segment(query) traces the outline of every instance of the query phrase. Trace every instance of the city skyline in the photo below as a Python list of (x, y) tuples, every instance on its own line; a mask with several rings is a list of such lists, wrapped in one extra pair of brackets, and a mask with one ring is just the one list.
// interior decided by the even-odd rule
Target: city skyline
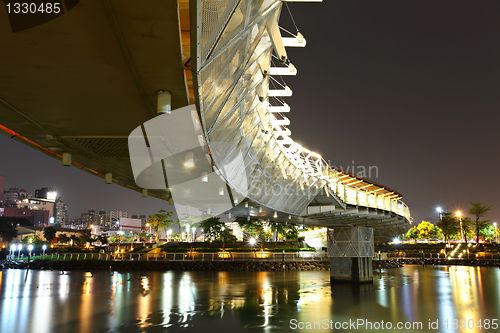
[[(497, 41), (500, 36), (500, 24), (496, 18), (500, 12), (500, 4), (493, 2), (481, 2), (472, 7), (469, 1), (421, 1), (417, 3), (354, 1), (348, 3), (330, 2), (320, 4), (289, 5), (298, 28), (308, 41), (305, 49), (288, 49), (289, 58), (298, 70), (298, 76), (285, 78), (294, 95), (285, 101), (292, 107), (288, 116), (291, 121), (292, 138), (303, 146), (316, 152), (336, 166), (376, 166), (378, 171), (374, 181), (395, 189), (402, 194), (416, 223), (422, 220), (437, 219), (436, 206), (451, 211), (468, 212), (469, 201), (478, 201), (494, 206), (487, 217), (493, 221), (500, 221), (500, 205), (497, 201), (496, 184), (500, 183), (497, 167), (500, 163), (500, 157), (495, 149), (500, 141), (498, 126), (500, 122), (498, 91), (500, 87), (500, 66), (497, 61), (500, 51)], [(59, 188), (62, 197), (68, 200), (70, 217), (90, 209), (121, 210), (146, 214), (162, 209), (172, 210), (167, 202), (150, 197), (143, 199), (139, 193), (124, 189), (115, 184), (105, 185), (104, 180), (76, 169), (62, 167), (60, 162), (10, 139), (1, 135), (0, 144), (4, 153), (0, 167), (0, 174), (7, 174), (6, 186), (28, 186), (23, 181), (38, 173), (39, 177), (30, 187), (50, 186)], [(280, 21), (283, 27), (294, 32), (288, 11), (284, 10)], [(330, 13), (332, 19), (316, 20), (324, 13)], [(28, 156), (21, 158), (20, 151)]]
[[(16, 187), (20, 189), (26, 189), (28, 194), (34, 194), (35, 189), (43, 187), (51, 187), (56, 189), (57, 196), (62, 198), (68, 205), (68, 216), (79, 218), (81, 214), (91, 209), (98, 211), (103, 209), (107, 212), (111, 211), (126, 211), (131, 215), (148, 215), (156, 213), (159, 209), (173, 210), (173, 206), (169, 205), (167, 201), (161, 200), (150, 196), (143, 198), (139, 192), (132, 191), (115, 184), (105, 184), (104, 180), (74, 167), (63, 167), (60, 161), (52, 158), (25, 145), (2, 135), (0, 139), (0, 148), (11, 149), (10, 157), (17, 162), (11, 163), (0, 163), (0, 174), (5, 176), (5, 190), (12, 187)], [(31, 164), (34, 158), (37, 162), (39, 168), (34, 168), (35, 172), (27, 172), (22, 168), (18, 168), (19, 164)], [(52, 176), (40, 175), (36, 170), (41, 168), (48, 170), (56, 170)], [(81, 195), (82, 192), (99, 194), (98, 196), (88, 195)]]

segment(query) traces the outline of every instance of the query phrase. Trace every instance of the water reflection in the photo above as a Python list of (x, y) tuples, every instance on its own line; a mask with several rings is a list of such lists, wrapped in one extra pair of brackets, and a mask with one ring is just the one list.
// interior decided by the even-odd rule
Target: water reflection
[[(290, 322), (332, 324), (360, 320), (367, 322), (422, 322), (423, 329), (418, 332), (453, 332), (451, 325), (447, 330), (444, 321), (456, 319), (476, 320), (497, 317), (500, 309), (499, 298), (500, 271), (496, 268), (462, 267), (434, 267), (408, 266), (401, 269), (391, 269), (378, 274), (373, 285), (330, 285), (328, 271), (280, 272), (88, 272), (78, 271), (68, 272), (9, 270), (0, 271), (0, 332), (151, 332), (155, 331), (214, 332), (227, 331), (290, 332)], [(439, 320), (439, 330), (428, 330), (429, 321)], [(460, 332), (480, 332), (475, 327)]]

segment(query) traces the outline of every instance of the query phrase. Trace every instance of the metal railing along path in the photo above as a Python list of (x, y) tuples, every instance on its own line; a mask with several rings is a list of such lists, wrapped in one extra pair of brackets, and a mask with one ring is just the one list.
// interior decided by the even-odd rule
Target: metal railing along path
[[(448, 258), (450, 256), (440, 253), (385, 253), (387, 259), (438, 259), (461, 260), (498, 260), (500, 257), (499, 253), (486, 253), (485, 255), (477, 256), (473, 253), (466, 254), (461, 258), (456, 257)], [(377, 253), (373, 259), (378, 259)]]
[(92, 260), (115, 261), (171, 261), (175, 262), (190, 261), (197, 261), (201, 262), (212, 261), (243, 261), (280, 262), (284, 261), (289, 262), (300, 261), (304, 262), (309, 261), (322, 261), (328, 259), (326, 252), (285, 252), (284, 254), (280, 252), (232, 252), (227, 251), (223, 252), (197, 252), (175, 253), (120, 253), (104, 254), (94, 253), (86, 254), (72, 253), (50, 254), (42, 255), (36, 258), (47, 260), (60, 261), (73, 261)]

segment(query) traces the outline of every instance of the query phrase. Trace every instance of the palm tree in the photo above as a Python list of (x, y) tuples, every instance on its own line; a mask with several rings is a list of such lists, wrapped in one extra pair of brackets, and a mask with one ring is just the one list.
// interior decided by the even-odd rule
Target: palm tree
[(469, 215), (470, 214), (476, 217), (475, 223), (476, 231), (476, 244), (480, 243), (479, 242), (479, 230), (485, 228), (489, 225), (486, 224), (491, 220), (486, 220), (480, 221), (480, 218), (486, 216), (488, 211), (492, 208), (492, 205), (485, 205), (481, 202), (469, 202), (472, 206), (469, 211)]
[(71, 246), (76, 245), (76, 244), (79, 239), (79, 237), (73, 234), (74, 235), (72, 235), (69, 237), (71, 241)]
[(51, 242), (55, 237), (57, 232), (55, 228), (51, 226), (50, 226), (43, 228), (43, 234), (45, 238), (48, 242)]

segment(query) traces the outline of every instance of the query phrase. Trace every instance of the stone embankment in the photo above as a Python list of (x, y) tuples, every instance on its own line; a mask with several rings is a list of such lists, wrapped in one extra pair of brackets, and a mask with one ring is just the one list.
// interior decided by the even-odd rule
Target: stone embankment
[[(329, 262), (325, 261), (293, 262), (263, 262), (241, 261), (212, 261), (206, 262), (178, 261), (174, 262), (162, 261), (101, 261), (95, 260), (63, 261), (37, 260), (30, 263), (28, 268), (39, 270), (116, 270), (114, 271), (155, 270), (159, 271), (166, 270), (207, 271), (211, 270), (216, 271), (302, 271), (325, 270), (329, 270)], [(27, 262), (21, 262), (10, 260), (5, 260), (0, 263), (0, 269), (15, 268), (23, 269), (27, 268)]]
[(461, 259), (454, 259), (450, 260), (446, 259), (427, 259), (407, 258), (402, 259), (398, 259), (402, 264), (407, 265), (448, 265), (471, 266), (479, 266), (498, 267), (499, 265), (498, 260), (483, 260)]
[[(302, 271), (329, 270), (330, 266), (329, 261), (282, 262), (244, 261), (207, 261), (203, 262), (193, 261), (108, 261), (97, 260), (63, 261), (37, 260), (29, 263), (29, 269), (44, 270), (106, 270), (123, 271), (146, 270), (162, 271), (167, 270), (204, 271)], [(373, 269), (379, 269), (398, 268), (407, 265), (452, 265), (475, 266), (490, 266), (499, 267), (498, 260), (457, 260), (435, 259), (407, 259), (373, 260)], [(0, 269), (27, 269), (27, 261), (3, 260), (0, 263)]]
[(404, 266), (403, 262), (399, 261), (395, 259), (391, 259), (389, 260), (373, 260), (373, 268), (376, 269), (380, 269), (395, 268), (399, 268)]

